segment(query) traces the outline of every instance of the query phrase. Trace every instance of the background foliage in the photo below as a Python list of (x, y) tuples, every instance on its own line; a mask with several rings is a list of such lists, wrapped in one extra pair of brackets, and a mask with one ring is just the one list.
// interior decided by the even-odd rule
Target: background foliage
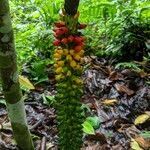
[[(149, 61), (149, 50), (145, 44), (150, 37), (150, 10), (150, 2), (147, 0), (100, 0), (81, 0), (79, 9), (80, 13), (80, 21), (88, 23), (88, 27), (84, 33), (87, 38), (86, 47), (87, 54), (91, 54), (99, 56), (111, 57), (115, 58), (120, 61), (142, 60), (144, 55)], [(53, 41), (52, 30), (53, 24), (59, 17), (58, 13), (63, 4), (63, 0), (44, 0), (46, 1), (38, 0), (18, 0), (14, 1), (11, 1), (11, 9), (16, 40), (16, 47), (18, 54), (18, 59), (20, 66), (20, 71), (22, 71), (22, 65), (26, 73), (30, 73), (33, 79), (38, 81), (40, 80), (42, 81), (47, 79), (46, 70), (49, 65), (53, 63), (51, 56), (53, 52), (53, 48), (52, 41)]]

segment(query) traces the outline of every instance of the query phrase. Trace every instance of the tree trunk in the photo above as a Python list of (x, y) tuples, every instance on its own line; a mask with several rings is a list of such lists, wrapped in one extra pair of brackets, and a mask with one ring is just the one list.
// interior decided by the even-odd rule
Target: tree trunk
[(31, 138), (26, 119), (26, 115), (25, 111), (24, 102), (22, 98), (22, 94), (21, 92), (19, 83), (18, 78), (17, 66), (15, 48), (13, 33), (13, 32), (10, 15), (9, 6), (8, 0), (1, 0), (0, 3), (0, 72), (2, 83), (2, 85), (4, 96), (6, 100), (8, 115), (10, 119), (15, 139), (19, 148), (23, 150), (34, 150), (33, 144)]

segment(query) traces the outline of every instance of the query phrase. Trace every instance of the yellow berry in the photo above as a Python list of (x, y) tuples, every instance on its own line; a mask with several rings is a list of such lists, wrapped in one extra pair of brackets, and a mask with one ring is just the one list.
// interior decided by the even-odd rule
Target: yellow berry
[(77, 66), (76, 64), (76, 69), (81, 71), (82, 70), (82, 66), (78, 64)]
[(57, 50), (57, 54), (58, 53), (62, 55), (63, 54), (63, 50), (62, 49), (58, 49), (60, 50)]
[(63, 71), (62, 67), (58, 67), (55, 71), (56, 74), (59, 74), (63, 72)]
[(76, 81), (75, 82), (78, 84), (82, 84), (84, 82), (80, 79), (78, 78), (74, 80)]
[(80, 55), (76, 54), (75, 53), (74, 58), (75, 60), (80, 61), (81, 58)]
[(56, 75), (55, 77), (56, 81), (60, 81), (59, 80), (64, 78), (64, 76), (60, 74), (61, 75)]
[(66, 60), (71, 61), (72, 61), (72, 56), (68, 54), (66, 57)]
[(57, 68), (58, 66), (58, 64), (54, 64), (54, 67)]
[(84, 54), (84, 50), (80, 50), (82, 51), (78, 52), (78, 55), (83, 56)]
[(68, 55), (68, 50), (66, 49), (63, 50), (64, 55)]
[(70, 63), (70, 66), (73, 68), (75, 68), (77, 64), (76, 63), (73, 59)]
[(68, 52), (73, 56), (75, 54), (73, 49), (72, 49)]
[(55, 59), (60, 59), (61, 57), (62, 56), (58, 53), (55, 53), (54, 56)]
[(59, 61), (56, 63), (60, 66), (64, 66), (64, 61)]

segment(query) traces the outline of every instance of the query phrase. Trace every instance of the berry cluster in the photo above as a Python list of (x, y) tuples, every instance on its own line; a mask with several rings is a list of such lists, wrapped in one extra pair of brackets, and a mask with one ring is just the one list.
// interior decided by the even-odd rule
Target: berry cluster
[(82, 72), (82, 61), (83, 63), (82, 59), (84, 52), (84, 50), (79, 51), (81, 52), (75, 52), (72, 48), (71, 50), (59, 48), (55, 50), (54, 58), (55, 62), (54, 67), (55, 67), (56, 79), (58, 82), (60, 79), (64, 79), (65, 77), (76, 76), (71, 73), (74, 73), (75, 75), (75, 71), (80, 72)]
[[(57, 103), (56, 104), (57, 116), (59, 135), (59, 148), (65, 150), (79, 150), (82, 144), (82, 128), (83, 118), (80, 100), (83, 93), (83, 82), (81, 78), (81, 76), (83, 68), (84, 45), (85, 39), (79, 31), (80, 30), (85, 28), (87, 26), (84, 24), (80, 24), (71, 16), (69, 16), (70, 17), (69, 24), (62, 21), (55, 23), (54, 32), (54, 34), (55, 40), (53, 44), (57, 47), (54, 52), (54, 56), (55, 64), (54, 63), (55, 78), (57, 82), (56, 87), (57, 85), (57, 92), (58, 92), (56, 96)], [(64, 16), (64, 17), (68, 17), (68, 16)]]
[[(53, 29), (54, 33), (54, 37), (56, 38), (54, 42), (53, 41), (54, 46), (60, 46), (66, 48), (73, 49), (77, 52), (78, 52), (83, 49), (84, 45), (85, 38), (83, 36), (82, 37), (80, 32), (77, 32), (77, 33), (73, 35), (72, 33), (71, 35), (71, 32), (62, 20), (61, 22), (59, 22), (55, 23), (55, 28)], [(84, 29), (86, 26), (86, 24), (77, 24), (77, 29)]]

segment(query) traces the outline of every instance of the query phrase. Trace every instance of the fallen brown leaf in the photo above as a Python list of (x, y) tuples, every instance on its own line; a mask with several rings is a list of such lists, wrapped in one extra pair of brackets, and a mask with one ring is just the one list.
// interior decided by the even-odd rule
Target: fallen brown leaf
[(116, 85), (115, 83), (115, 88), (116, 88), (118, 92), (123, 93), (125, 93), (130, 96), (134, 94), (134, 91), (123, 85), (117, 83)]

